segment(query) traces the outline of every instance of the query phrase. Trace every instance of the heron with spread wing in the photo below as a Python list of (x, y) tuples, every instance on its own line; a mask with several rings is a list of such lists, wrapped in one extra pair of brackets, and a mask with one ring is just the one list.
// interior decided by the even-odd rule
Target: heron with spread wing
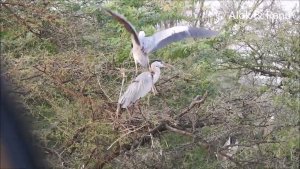
[(151, 36), (146, 37), (144, 31), (137, 32), (132, 24), (128, 21), (123, 16), (108, 9), (104, 9), (113, 16), (113, 18), (123, 25), (128, 32), (131, 33), (132, 47), (132, 52), (135, 63), (137, 73), (137, 62), (143, 67), (149, 66), (149, 60), (148, 55), (153, 52), (168, 45), (170, 43), (182, 40), (186, 38), (206, 38), (214, 36), (218, 34), (216, 31), (208, 30), (203, 28), (199, 28), (186, 26), (177, 26), (170, 28), (157, 32)]

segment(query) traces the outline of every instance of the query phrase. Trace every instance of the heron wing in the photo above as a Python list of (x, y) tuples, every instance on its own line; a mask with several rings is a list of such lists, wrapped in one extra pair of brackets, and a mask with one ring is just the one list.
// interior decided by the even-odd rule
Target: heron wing
[(231, 144), (231, 137), (228, 138), (228, 139), (223, 146), (223, 147), (228, 146)]
[(140, 42), (137, 34), (133, 25), (128, 21), (127, 21), (125, 17), (119, 14), (108, 9), (103, 8), (108, 12), (108, 13), (112, 15), (114, 19), (115, 19), (125, 27), (125, 29), (133, 35), (134, 39), (139, 46), (140, 44)]
[(173, 42), (179, 41), (189, 37), (196, 38), (206, 38), (214, 36), (218, 34), (216, 31), (208, 30), (208, 29), (192, 27), (184, 26), (176, 26), (171, 28), (170, 28), (156, 33), (150, 37), (145, 37), (145, 42), (151, 42), (151, 44), (147, 44), (146, 52), (149, 53), (157, 50), (158, 49), (162, 48), (169, 44)]
[(126, 108), (131, 104), (135, 102), (133, 102), (135, 95), (136, 91), (135, 89), (138, 83), (139, 82), (134, 82), (130, 84), (127, 88), (127, 89), (121, 97), (119, 98), (118, 102), (121, 106), (122, 104), (122, 108)]
[(149, 72), (144, 72), (141, 74), (130, 84), (125, 92), (119, 100), (118, 103), (122, 105), (122, 108), (126, 108), (131, 105), (131, 104), (136, 102), (136, 101), (142, 97), (144, 97), (147, 93), (151, 91), (152, 84), (151, 73)]
[(153, 79), (151, 73), (149, 72), (145, 72), (143, 73), (139, 76), (136, 78), (139, 79), (140, 83), (139, 83), (137, 91), (139, 91), (136, 94), (136, 100), (143, 97), (148, 93), (151, 91), (152, 83), (153, 83), (152, 80)]

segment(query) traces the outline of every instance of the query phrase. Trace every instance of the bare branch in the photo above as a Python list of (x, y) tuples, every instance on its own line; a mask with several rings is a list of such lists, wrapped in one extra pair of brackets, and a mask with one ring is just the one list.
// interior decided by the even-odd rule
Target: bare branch
[(208, 94), (207, 90), (204, 95), (202, 96), (204, 97), (199, 96), (199, 95), (194, 98), (194, 99), (189, 106), (178, 115), (174, 118), (177, 119), (181, 117), (187, 113), (193, 108), (197, 105), (199, 105), (203, 103), (206, 99), (208, 95)]
[(189, 132), (185, 131), (172, 127), (168, 125), (166, 125), (166, 128), (171, 131), (181, 134), (186, 135), (191, 137), (195, 137), (193, 136), (195, 135)]
[(34, 31), (33, 28), (30, 27), (24, 19), (19, 16), (11, 9), (5, 4), (3, 3), (0, 4), (5, 7), (9, 12), (13, 14), (13, 15), (17, 20), (19, 22), (23, 25), (31, 32), (38, 37), (41, 38), (41, 37), (40, 33)]

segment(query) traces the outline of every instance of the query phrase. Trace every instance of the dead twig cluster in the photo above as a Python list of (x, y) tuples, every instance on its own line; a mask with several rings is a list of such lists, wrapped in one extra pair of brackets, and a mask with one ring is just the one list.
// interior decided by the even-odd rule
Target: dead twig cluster
[[(196, 96), (187, 108), (186, 108), (179, 113), (179, 115), (170, 118), (160, 119), (158, 122), (154, 123), (152, 121), (148, 120), (143, 117), (143, 113), (138, 111), (134, 112), (135, 116), (129, 120), (125, 118), (121, 119), (114, 119), (118, 120), (119, 126), (117, 129), (124, 133), (118, 138), (113, 142), (111, 144), (107, 149), (108, 151), (104, 157), (104, 159), (99, 159), (95, 167), (98, 168), (103, 168), (106, 164), (110, 162), (122, 154), (128, 151), (133, 151), (139, 147), (145, 144), (152, 142), (152, 137), (156, 137), (160, 135), (161, 132), (165, 131), (169, 131), (188, 136), (192, 138), (197, 138), (197, 135), (187, 130), (186, 126), (182, 126), (178, 121), (182, 117), (190, 112), (196, 107), (201, 105), (206, 99), (208, 95), (208, 91), (202, 96)], [(209, 147), (206, 142), (202, 141), (202, 146)], [(128, 142), (123, 141), (127, 139), (133, 140)], [(157, 116), (152, 114), (151, 116)], [(199, 141), (200, 139), (196, 139)]]

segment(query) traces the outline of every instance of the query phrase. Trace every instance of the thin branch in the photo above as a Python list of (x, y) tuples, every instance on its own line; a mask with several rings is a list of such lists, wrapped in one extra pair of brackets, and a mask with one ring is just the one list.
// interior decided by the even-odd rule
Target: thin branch
[(128, 132), (124, 134), (114, 141), (107, 149), (108, 150), (117, 142), (121, 140), (123, 138), (130, 134), (135, 132), (145, 127), (147, 125), (142, 125), (142, 126), (134, 130)]
[(26, 27), (27, 29), (38, 37), (41, 38), (41, 37), (40, 33), (35, 32), (26, 22), (24, 19), (19, 16), (11, 9), (5, 4), (3, 3), (0, 4), (5, 7), (9, 12), (13, 14), (13, 15), (17, 20), (18, 21)]
[(163, 81), (156, 85), (156, 86), (160, 86), (170, 81), (175, 78), (178, 78), (179, 76), (180, 75), (175, 75)]
[(220, 152), (222, 151), (218, 152), (217, 153), (225, 157), (234, 163), (239, 167), (243, 167), (242, 166), (239, 161), (236, 160), (232, 157), (228, 155), (224, 152)]
[(253, 144), (231, 144), (223, 147), (219, 149), (219, 151), (223, 151), (229, 149), (227, 148), (237, 146), (242, 147), (253, 147), (254, 145), (265, 144), (283, 143), (281, 140), (281, 142), (277, 141), (255, 141), (253, 142), (251, 143)]
[(204, 95), (202, 96), (204, 97), (199, 96), (199, 95), (195, 97), (191, 104), (184, 110), (178, 115), (174, 118), (177, 119), (178, 119), (187, 113), (193, 108), (197, 105), (199, 105), (203, 103), (206, 99), (208, 95), (208, 94), (207, 90)]
[(194, 137), (193, 133), (192, 133), (182, 130), (172, 127), (168, 125), (166, 125), (166, 128), (171, 131), (181, 134), (186, 135), (192, 137)]
[(150, 133), (151, 135), (155, 135), (160, 132), (166, 130), (165, 126), (166, 124), (166, 122), (164, 121), (160, 123), (155, 127), (146, 133), (139, 137), (135, 139), (129, 144), (124, 144), (121, 146), (116, 148), (116, 150), (112, 152), (106, 154), (103, 159), (97, 162), (94, 168), (98, 168), (100, 169), (102, 168), (108, 163), (123, 153), (130, 150), (131, 149), (137, 148), (139, 145), (143, 145), (151, 140), (149, 138)]
[(97, 75), (97, 81), (100, 88), (106, 98), (107, 99), (111, 102), (113, 102), (113, 101), (107, 94), (103, 88), (100, 81), (100, 79)]
[(84, 165), (85, 166), (87, 166), (89, 163), (92, 157), (95, 153), (97, 149), (97, 147), (95, 147), (90, 154), (89, 158), (88, 159)]

